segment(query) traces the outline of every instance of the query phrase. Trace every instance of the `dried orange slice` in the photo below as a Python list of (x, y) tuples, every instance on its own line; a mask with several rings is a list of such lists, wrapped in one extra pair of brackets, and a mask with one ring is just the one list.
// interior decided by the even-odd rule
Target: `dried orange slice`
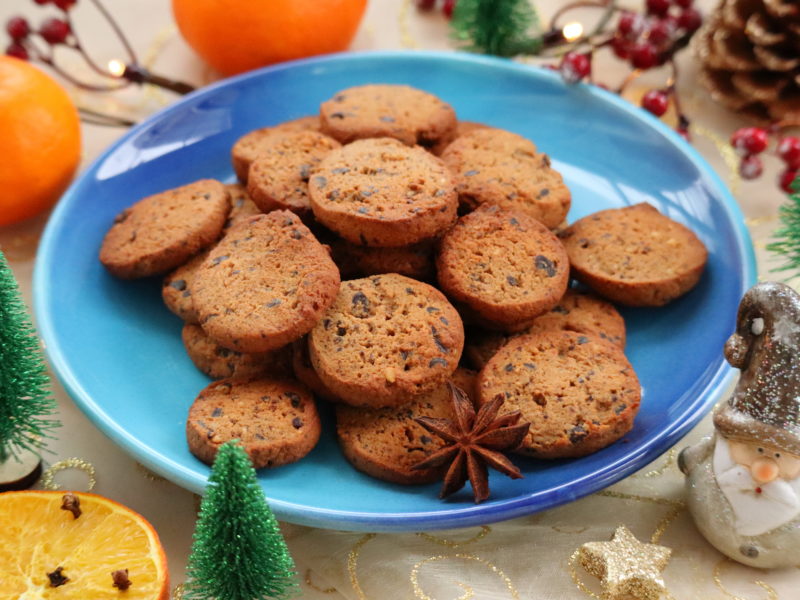
[[(167, 600), (169, 596), (169, 579), (165, 554), (154, 529), (144, 518), (124, 506), (94, 494), (76, 493), (81, 513), (76, 519), (70, 511), (61, 509), (64, 492), (24, 491), (0, 493), (0, 600), (106, 600)], [(114, 586), (113, 571), (126, 570), (130, 585), (125, 592)]]

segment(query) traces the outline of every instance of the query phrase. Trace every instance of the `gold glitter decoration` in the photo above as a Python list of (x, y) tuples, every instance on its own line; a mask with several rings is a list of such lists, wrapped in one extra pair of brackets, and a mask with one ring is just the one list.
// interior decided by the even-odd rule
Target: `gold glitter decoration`
[(693, 123), (691, 126), (691, 134), (695, 136), (704, 137), (712, 142), (721, 156), (725, 164), (729, 171), (729, 186), (731, 193), (735, 195), (739, 190), (741, 182), (741, 178), (738, 171), (738, 167), (740, 160), (733, 147), (725, 140), (712, 131), (706, 128)]
[(671, 508), (658, 524), (655, 531), (649, 540), (653, 544), (658, 543), (664, 532), (671, 522), (684, 510), (685, 506), (681, 505), (676, 505)]
[(677, 451), (673, 446), (666, 455), (666, 459), (663, 465), (657, 468), (642, 474), (636, 474), (631, 476), (630, 479), (645, 478), (654, 478), (663, 475), (675, 462)]
[(415, 49), (419, 48), (420, 45), (416, 39), (410, 34), (409, 19), (409, 13), (411, 9), (412, 0), (402, 0), (398, 13), (398, 24), (400, 32), (400, 43), (404, 48)]
[[(713, 579), (717, 588), (725, 594), (729, 598), (733, 600), (749, 600), (731, 593), (723, 586), (721, 579), (721, 573), (724, 565), (733, 563), (734, 562), (727, 558), (722, 558), (715, 566), (713, 573)], [(778, 595), (773, 588), (763, 581), (757, 580), (752, 582), (766, 591), (768, 600), (778, 600)]]
[(173, 588), (172, 595), (172, 600), (183, 600), (184, 596), (185, 588), (184, 584), (179, 584)]
[(671, 549), (654, 544), (642, 543), (635, 538), (628, 528), (623, 525), (617, 528), (611, 541), (605, 542), (589, 542), (582, 545), (579, 550), (578, 557), (583, 567), (591, 574), (600, 579), (604, 590), (604, 598), (608, 600), (619, 600), (632, 597), (638, 600), (657, 600), (667, 591), (661, 573), (665, 569), (671, 554)]
[(417, 536), (434, 543), (447, 547), (456, 548), (470, 544), (480, 540), (487, 536), (491, 532), (491, 528), (489, 526), (483, 525), (478, 533), (473, 537), (463, 541), (455, 541), (442, 538), (423, 532), (416, 533)]
[(54, 476), (60, 472), (69, 469), (77, 469), (83, 471), (88, 476), (88, 487), (86, 491), (90, 491), (96, 486), (96, 472), (94, 466), (86, 461), (74, 457), (56, 462), (44, 471), (41, 480), (42, 488), (49, 490), (58, 490), (62, 489), (60, 485), (55, 482)]
[(628, 494), (609, 490), (602, 490), (595, 495), (626, 500), (631, 500), (673, 507), (685, 507), (685, 503), (682, 501), (666, 499), (667, 498), (656, 498), (632, 494)]
[[(520, 596), (513, 584), (503, 571), (492, 563), (476, 555), (456, 553), (452, 555), (439, 555), (430, 557), (419, 562), (414, 565), (411, 572), (411, 583), (414, 591), (415, 597), (421, 600), (435, 600), (424, 592), (419, 584), (418, 577), (420, 568), (429, 563), (456, 558), (473, 561), (477, 562), (485, 566), (493, 573), (502, 579), (511, 596), (515, 600), (520, 600)], [(468, 600), (474, 596), (474, 592), (472, 588), (462, 583), (457, 582), (458, 586), (465, 590), (465, 594), (461, 596), (458, 600)]]
[(370, 533), (363, 536), (354, 544), (348, 556), (347, 563), (347, 567), (351, 584), (359, 600), (367, 600), (366, 596), (361, 588), (358, 580), (357, 569), (358, 558), (362, 547), (368, 542), (374, 538), (378, 534)]
[(142, 476), (151, 481), (156, 482), (164, 482), (168, 480), (155, 473), (140, 463), (136, 462), (135, 467), (142, 475)]
[(554, 525), (550, 527), (555, 531), (560, 533), (571, 534), (579, 534), (589, 529), (589, 526), (575, 527), (570, 527), (558, 526)]
[(337, 589), (334, 587), (322, 588), (315, 584), (312, 579), (312, 573), (311, 569), (306, 569), (304, 580), (307, 586), (321, 593), (325, 594), (329, 594), (336, 593)]

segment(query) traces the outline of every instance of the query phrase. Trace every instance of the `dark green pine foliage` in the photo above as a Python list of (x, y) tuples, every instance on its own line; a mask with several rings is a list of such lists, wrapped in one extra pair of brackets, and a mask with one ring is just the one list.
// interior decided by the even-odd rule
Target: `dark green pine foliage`
[(785, 260), (783, 265), (775, 270), (782, 271), (795, 271), (792, 276), (800, 275), (796, 271), (800, 270), (800, 175), (792, 183), (793, 192), (785, 204), (780, 207), (779, 216), (781, 224), (775, 232), (775, 241), (766, 246), (768, 250), (783, 256)]
[(38, 337), (28, 314), (17, 283), (4, 255), (0, 251), (0, 463), (10, 459), (21, 450), (40, 451), (45, 439), (52, 436), (50, 432), (60, 424), (54, 417), (56, 406), (49, 389), (50, 382), (42, 355)]
[(295, 567), (276, 520), (267, 503), (249, 457), (235, 441), (222, 444), (215, 459), (195, 531), (193, 545), (187, 569), (188, 573), (185, 598), (196, 600), (241, 600), (284, 599), (294, 596), (298, 591)]
[[(528, 0), (459, 0), (456, 5), (451, 23), (454, 38), (463, 43), (465, 49), (475, 52), (503, 56), (512, 56), (523, 53), (535, 54), (541, 49), (542, 41), (538, 34), (539, 24), (537, 14)], [(534, 36), (530, 35), (532, 30), (538, 33)]]

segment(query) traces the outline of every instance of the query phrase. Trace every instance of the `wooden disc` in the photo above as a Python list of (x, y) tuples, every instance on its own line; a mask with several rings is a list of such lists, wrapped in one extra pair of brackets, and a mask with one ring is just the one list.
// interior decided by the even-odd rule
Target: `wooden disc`
[(21, 450), (14, 456), (9, 457), (6, 461), (0, 463), (0, 492), (21, 490), (29, 488), (37, 482), (42, 472), (42, 466), (40, 457), (36, 454), (27, 450)]

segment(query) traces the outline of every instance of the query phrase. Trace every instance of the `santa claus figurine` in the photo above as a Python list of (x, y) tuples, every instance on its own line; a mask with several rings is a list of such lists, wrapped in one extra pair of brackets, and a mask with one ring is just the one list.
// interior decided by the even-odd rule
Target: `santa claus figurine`
[(679, 467), (687, 477), (688, 506), (698, 528), (710, 543), (733, 560), (755, 567), (770, 568), (800, 565), (800, 353), (800, 295), (784, 284), (768, 282), (756, 285), (745, 294), (739, 306), (736, 331), (725, 344), (725, 357), (731, 365), (741, 370), (739, 381), (730, 399), (719, 406), (714, 415), (715, 434), (682, 451), (679, 458)]

